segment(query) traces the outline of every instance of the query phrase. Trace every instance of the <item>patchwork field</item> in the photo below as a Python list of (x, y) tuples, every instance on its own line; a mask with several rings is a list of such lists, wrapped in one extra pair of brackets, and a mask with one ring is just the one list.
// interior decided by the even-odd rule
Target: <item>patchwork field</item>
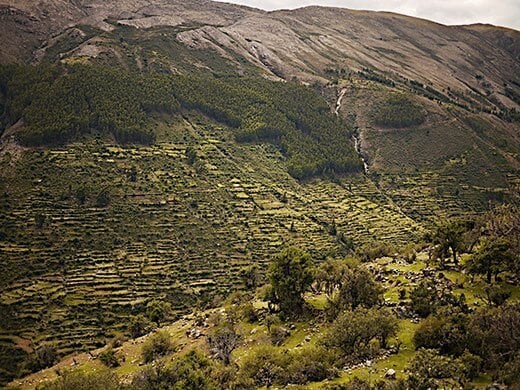
[[(423, 226), (409, 217), (362, 174), (331, 181), (317, 180), (301, 184), (287, 174), (284, 158), (275, 147), (264, 145), (237, 145), (230, 131), (194, 114), (187, 117), (156, 121), (159, 143), (152, 147), (122, 148), (92, 140), (62, 148), (5, 152), (2, 157), (2, 213), (4, 221), (0, 249), (4, 271), (1, 287), (2, 317), (0, 321), (2, 348), (14, 353), (10, 366), (23, 358), (22, 345), (27, 350), (47, 342), (57, 342), (61, 353), (103, 345), (109, 336), (125, 329), (125, 318), (142, 310), (149, 300), (158, 297), (170, 301), (177, 313), (187, 312), (193, 306), (205, 306), (218, 296), (226, 295), (239, 284), (238, 271), (250, 264), (259, 264), (261, 269), (281, 247), (291, 244), (306, 248), (318, 259), (342, 252), (351, 239), (355, 243), (380, 240), (403, 243), (420, 237)], [(195, 150), (195, 157), (188, 158), (187, 149)]]

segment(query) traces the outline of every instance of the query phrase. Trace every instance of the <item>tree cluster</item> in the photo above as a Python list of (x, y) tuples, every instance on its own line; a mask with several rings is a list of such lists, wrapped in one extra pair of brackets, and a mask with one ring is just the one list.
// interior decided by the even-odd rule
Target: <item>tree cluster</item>
[[(219, 79), (198, 75), (147, 74), (91, 65), (43, 65), (38, 67), (20, 66), (0, 66), (0, 101), (2, 108), (2, 123), (5, 128), (23, 118), (24, 129), (18, 133), (18, 140), (27, 145), (50, 145), (66, 143), (93, 132), (111, 136), (121, 143), (148, 144), (154, 142), (155, 136), (148, 126), (148, 115), (153, 112), (178, 113), (181, 109), (196, 110), (234, 129), (237, 140), (243, 142), (268, 142), (277, 146), (289, 159), (288, 165), (291, 175), (300, 179), (324, 174), (361, 172), (362, 164), (350, 140), (351, 128), (331, 113), (326, 101), (310, 88), (294, 83), (278, 83), (259, 78), (228, 77)], [(195, 157), (189, 155), (190, 162)]]

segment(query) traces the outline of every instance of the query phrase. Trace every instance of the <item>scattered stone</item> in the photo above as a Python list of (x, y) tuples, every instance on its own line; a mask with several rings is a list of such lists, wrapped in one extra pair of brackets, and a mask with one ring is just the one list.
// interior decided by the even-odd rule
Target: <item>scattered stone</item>
[(395, 379), (396, 377), (396, 371), (393, 369), (389, 369), (385, 374), (385, 378), (390, 379)]

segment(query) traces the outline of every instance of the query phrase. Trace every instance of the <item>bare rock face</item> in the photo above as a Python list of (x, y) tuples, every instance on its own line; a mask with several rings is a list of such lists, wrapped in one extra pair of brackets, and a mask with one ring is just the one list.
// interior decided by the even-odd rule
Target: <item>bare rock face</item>
[[(242, 6), (204, 0), (128, 0), (123, 2), (114, 0), (49, 0), (37, 2), (26, 0), (0, 0), (0, 32), (4, 38), (0, 47), (0, 63), (39, 61), (54, 38), (76, 25), (91, 25), (103, 31), (112, 29), (117, 24), (143, 29), (160, 26), (190, 26), (188, 30), (177, 34), (177, 40), (190, 48), (212, 50), (228, 60), (235, 54), (243, 57), (272, 77), (287, 79), (295, 77), (304, 82), (322, 80), (325, 68), (360, 70), (366, 67), (433, 86), (440, 90), (447, 89), (477, 93), (492, 97), (506, 107), (518, 107), (517, 103), (503, 93), (503, 85), (516, 79), (520, 71), (520, 35), (518, 31), (484, 25), (450, 27), (420, 19), (390, 13), (359, 11), (322, 7), (308, 7), (299, 9), (268, 12)], [(69, 52), (79, 55), (94, 57), (109, 49), (97, 46), (94, 42), (80, 44)]]
[(31, 59), (34, 52), (45, 40), (62, 31), (66, 28), (78, 24), (87, 24), (106, 30), (112, 27), (105, 21), (110, 20), (140, 28), (147, 28), (159, 25), (168, 25), (172, 26), (191, 23), (219, 25), (228, 25), (244, 17), (254, 14), (262, 14), (262, 11), (240, 6), (201, 0), (179, 1), (153, 0), (152, 2), (141, 0), (133, 0), (121, 2), (114, 0), (47, 0), (38, 2), (27, 0), (0, 0), (0, 32), (3, 38), (0, 48), (0, 63), (27, 62)]

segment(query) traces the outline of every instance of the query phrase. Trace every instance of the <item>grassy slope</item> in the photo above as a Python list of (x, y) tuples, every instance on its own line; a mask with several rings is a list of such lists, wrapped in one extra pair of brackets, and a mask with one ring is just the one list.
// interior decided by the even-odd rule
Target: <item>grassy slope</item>
[[(354, 77), (340, 81), (341, 88), (346, 90), (340, 113), (346, 117), (353, 118), (359, 130), (362, 151), (368, 161), (370, 173), (382, 190), (386, 194), (412, 218), (433, 221), (441, 216), (458, 214), (462, 210), (478, 211), (486, 208), (489, 201), (518, 201), (518, 175), (520, 167), (520, 145), (517, 134), (519, 124), (504, 122), (485, 114), (475, 115), (449, 104), (433, 102), (416, 94), (412, 94), (407, 86), (402, 84), (392, 87)], [(385, 105), (388, 98), (396, 93), (405, 95), (416, 104), (422, 106), (425, 113), (425, 121), (421, 124), (400, 128), (379, 126), (374, 123), (374, 112)]]
[[(399, 323), (397, 339), (390, 339), (390, 345), (394, 344), (398, 338), (401, 343), (399, 353), (383, 358), (373, 360), (371, 365), (342, 371), (339, 377), (331, 381), (311, 383), (297, 388), (320, 389), (327, 383), (345, 383), (357, 377), (374, 383), (383, 378), (387, 370), (391, 368), (396, 370), (398, 378), (405, 377), (408, 363), (415, 353), (413, 334), (420, 324), (403, 318)], [(417, 284), (413, 281), (421, 274), (422, 269), (427, 267), (427, 254), (420, 253), (416, 262), (411, 264), (398, 259), (382, 258), (367, 265), (383, 270), (389, 279), (384, 282), (386, 302), (398, 302), (397, 289), (410, 289)], [(21, 386), (25, 388), (33, 388), (39, 384), (56, 378), (56, 368), (62, 371), (77, 366), (84, 370), (96, 370), (102, 367), (102, 363), (94, 357), (102, 351), (102, 347), (89, 354), (84, 353), (65, 359), (54, 367), (37, 373), (18, 381), (13, 382), (11, 386)], [(266, 327), (261, 323), (240, 322), (237, 327), (243, 336), (243, 342), (233, 353), (233, 359), (240, 366), (242, 360), (259, 346), (270, 342)], [(169, 360), (193, 348), (199, 348), (207, 353), (204, 336), (198, 339), (191, 339), (186, 336), (186, 331), (195, 328), (194, 315), (187, 315), (182, 319), (163, 328), (168, 331), (174, 341), (181, 347), (179, 351), (167, 358)], [(303, 321), (293, 323), (295, 328), (279, 348), (284, 349), (299, 348), (304, 345), (316, 343), (327, 328), (327, 324)], [(140, 346), (148, 336), (126, 342), (115, 350), (122, 364), (114, 370), (122, 380), (128, 380), (141, 366)], [(481, 288), (486, 284), (479, 278), (472, 280), (463, 273), (450, 270), (442, 272), (452, 281), (464, 287), (454, 290), (455, 294), (465, 294), (471, 307), (485, 306)], [(324, 296), (309, 294), (305, 297), (309, 303), (318, 308), (323, 307)], [(475, 388), (484, 388), (489, 382), (489, 378), (484, 374), (472, 384)], [(212, 313), (221, 312), (231, 308), (228, 304), (222, 307), (204, 312), (198, 312), (197, 316), (211, 316)], [(520, 299), (520, 288), (504, 285), (512, 291), (512, 300)], [(211, 327), (198, 327), (202, 334), (207, 334)], [(264, 302), (258, 301), (254, 305), (259, 308), (264, 306)]]

